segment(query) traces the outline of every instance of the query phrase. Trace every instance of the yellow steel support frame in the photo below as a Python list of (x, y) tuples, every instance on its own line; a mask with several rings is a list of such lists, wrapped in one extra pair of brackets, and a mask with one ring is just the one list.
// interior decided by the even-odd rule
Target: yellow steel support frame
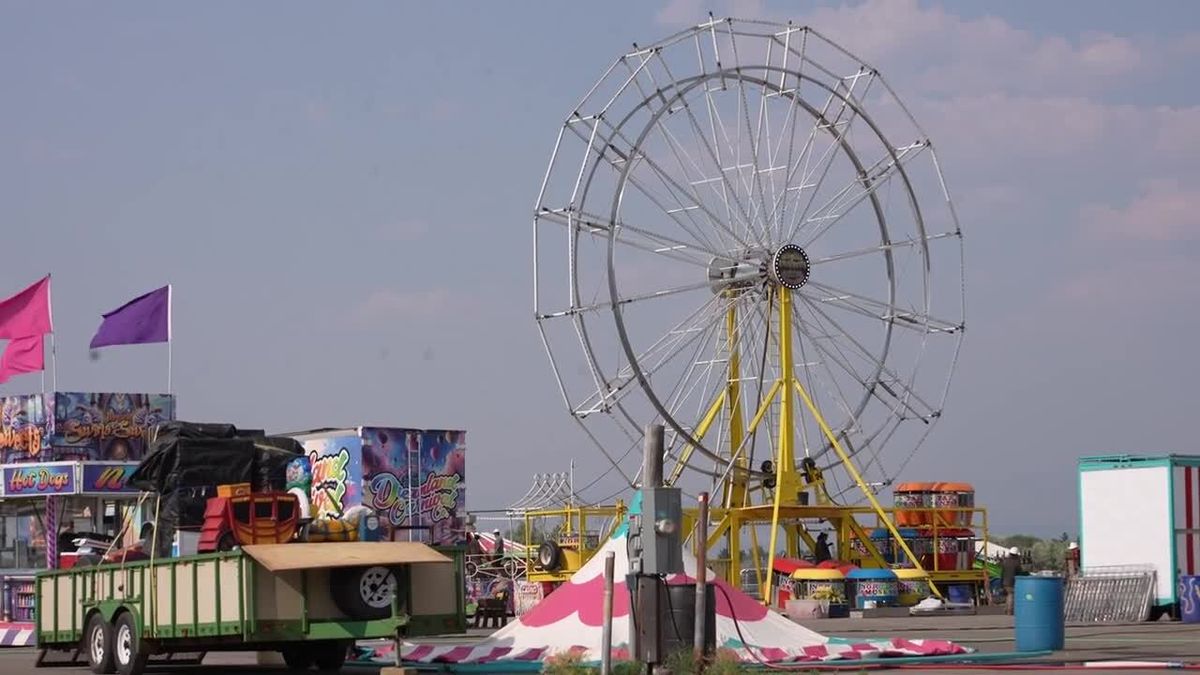
[[(875, 496), (874, 492), (865, 482), (852, 461), (800, 383), (797, 379), (793, 384), (822, 431), (856, 484), (862, 491), (890, 534), (894, 537), (897, 543), (916, 569), (924, 571), (918, 558), (912, 551), (882, 507)], [(940, 591), (933, 589), (934, 594), (941, 598)], [(870, 546), (869, 537), (867, 541)]]
[[(775, 462), (776, 482), (772, 503), (771, 535), (765, 579), (758, 555), (757, 528), (751, 527), (753, 563), (763, 602), (769, 604), (773, 585), (773, 569), (777, 550), (781, 507), (796, 505), (804, 485), (795, 468), (795, 420), (793, 389), (817, 424), (855, 483), (867, 498), (878, 519), (889, 532), (916, 569), (924, 571), (918, 559), (901, 536), (870, 488), (796, 376), (792, 354), (792, 298), (790, 289), (777, 287), (780, 375), (764, 397), (750, 423), (744, 427), (741, 403), (740, 364), (736, 311), (731, 305), (726, 318), (729, 360), (727, 385), (713, 401), (695, 430), (694, 438), (701, 441), (718, 417), (723, 407), (727, 409), (732, 463), (740, 458), (744, 438), (755, 432), (777, 395), (779, 399), (779, 432)], [(745, 520), (736, 510), (750, 506), (748, 490), (734, 467), (723, 488), (724, 514), (721, 521), (711, 532), (707, 544), (711, 549), (724, 537), (729, 548), (731, 582), (740, 578), (741, 558), (741, 529)], [(871, 559), (883, 560), (876, 547), (852, 515), (848, 514), (837, 521), (839, 549), (843, 549), (851, 537), (859, 538)], [(788, 548), (795, 547), (798, 538), (813, 547), (812, 537), (802, 525), (786, 533)], [(685, 448), (671, 474), (669, 483), (674, 483), (681, 475), (694, 450), (692, 445)], [(932, 591), (940, 597), (937, 587)]]
[(791, 295), (788, 289), (780, 288), (778, 292), (779, 298), (779, 315), (778, 338), (780, 354), (780, 379), (784, 384), (780, 390), (780, 402), (778, 452), (775, 463), (776, 484), (774, 492), (771, 533), (768, 555), (767, 580), (763, 586), (761, 595), (763, 602), (769, 604), (774, 577), (773, 573), (778, 537), (779, 513), (785, 493), (790, 499), (797, 496), (793, 489), (796, 478), (794, 470), (795, 461), (793, 447), (794, 423), (789, 383), (794, 382), (794, 369), (791, 347)]

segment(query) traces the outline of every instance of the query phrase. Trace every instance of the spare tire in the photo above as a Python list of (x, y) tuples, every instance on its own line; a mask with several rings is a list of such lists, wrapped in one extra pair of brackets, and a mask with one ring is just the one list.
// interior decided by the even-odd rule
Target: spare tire
[(392, 600), (398, 589), (398, 576), (396, 570), (383, 566), (368, 566), (370, 567), (336, 568), (330, 571), (331, 594), (335, 604), (341, 612), (353, 619), (366, 620), (388, 618), (391, 614)]
[(539, 567), (548, 572), (554, 572), (559, 570), (561, 566), (561, 551), (557, 544), (550, 541), (546, 541), (539, 546), (537, 559)]

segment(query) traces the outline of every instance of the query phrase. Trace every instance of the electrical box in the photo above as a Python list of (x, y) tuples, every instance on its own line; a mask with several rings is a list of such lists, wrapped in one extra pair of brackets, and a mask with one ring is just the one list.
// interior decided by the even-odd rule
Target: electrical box
[(681, 501), (681, 491), (677, 488), (643, 488), (643, 499), (641, 525), (641, 573), (652, 575), (680, 574), (684, 572), (682, 553), (683, 523)]

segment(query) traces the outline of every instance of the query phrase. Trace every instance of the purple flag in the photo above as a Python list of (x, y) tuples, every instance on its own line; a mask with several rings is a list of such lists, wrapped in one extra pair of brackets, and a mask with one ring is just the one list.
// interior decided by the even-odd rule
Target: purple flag
[(101, 325), (89, 344), (92, 349), (105, 346), (128, 344), (140, 344), (169, 342), (171, 337), (171, 315), (170, 306), (171, 290), (169, 285), (134, 299), (119, 308), (105, 314)]

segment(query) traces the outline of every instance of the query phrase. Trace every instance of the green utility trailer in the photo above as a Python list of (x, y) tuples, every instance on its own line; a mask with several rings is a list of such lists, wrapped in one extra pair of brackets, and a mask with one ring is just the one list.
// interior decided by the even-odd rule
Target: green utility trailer
[(323, 671), (339, 670), (353, 641), (466, 632), (462, 549), (437, 551), (423, 544), (406, 542), (252, 544), (235, 551), (38, 573), (36, 581), (36, 633), (42, 664), (47, 651), (61, 650), (86, 659), (93, 672), (140, 675), (152, 656), (229, 651), (278, 651), (292, 670), (304, 670), (314, 666)]

